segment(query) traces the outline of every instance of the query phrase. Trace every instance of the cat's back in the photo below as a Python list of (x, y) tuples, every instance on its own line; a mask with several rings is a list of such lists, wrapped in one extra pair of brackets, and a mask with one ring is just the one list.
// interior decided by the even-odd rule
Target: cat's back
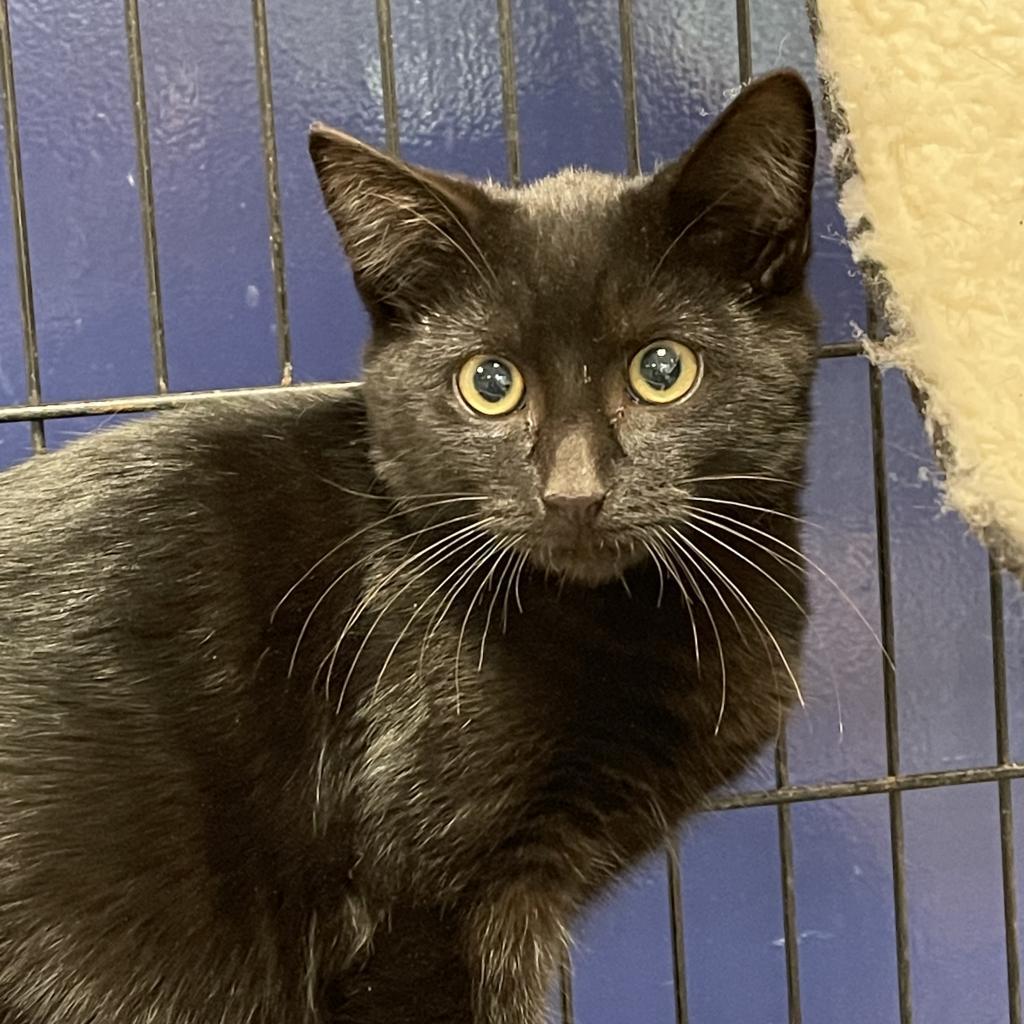
[(342, 521), (362, 511), (337, 484), (356, 490), (372, 485), (366, 457), (364, 408), (358, 388), (348, 392), (297, 391), (249, 398), (226, 397), (191, 407), (171, 410), (78, 439), (63, 449), (40, 456), (0, 474), (0, 620), (10, 623), (30, 621), (58, 592), (67, 602), (83, 587), (94, 601), (97, 593), (114, 589), (110, 579), (115, 569), (138, 574), (116, 579), (116, 585), (170, 584), (169, 578), (153, 579), (152, 572), (162, 566), (185, 584), (199, 557), (209, 578), (247, 567), (234, 559), (280, 554), (314, 542), (318, 515)]
[(361, 388), (354, 385), (343, 390), (306, 388), (253, 395), (223, 395), (92, 431), (59, 448), (0, 472), (0, 546), (7, 550), (44, 526), (85, 521), (87, 513), (106, 508), (125, 510), (121, 502), (142, 503), (165, 484), (184, 482), (208, 494), (220, 490), (229, 476), (242, 481), (245, 473), (255, 471), (263, 483), (270, 483), (302, 468), (323, 464), (357, 473), (365, 466), (366, 418)]
[(17, 749), (29, 742), (42, 750), (51, 736), (79, 733), (107, 742), (120, 728), (127, 742), (134, 727), (151, 733), (155, 714), (167, 711), (194, 718), (197, 699), (219, 700), (228, 715), (231, 693), (240, 693), (254, 672), (275, 604), (311, 565), (365, 516), (367, 503), (350, 495), (370, 486), (361, 395), (306, 391), (246, 399), (226, 398), (199, 407), (175, 410), (92, 435), (0, 475), (0, 737), (0, 761), (17, 762)]

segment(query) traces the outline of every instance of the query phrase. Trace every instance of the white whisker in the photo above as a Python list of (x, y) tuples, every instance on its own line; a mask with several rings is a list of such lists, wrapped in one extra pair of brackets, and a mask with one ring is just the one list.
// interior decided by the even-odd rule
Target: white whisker
[(649, 543), (645, 540), (641, 540), (640, 542), (647, 552), (656, 568), (659, 580), (659, 588), (658, 597), (656, 603), (657, 608), (661, 607), (664, 594), (664, 588), (665, 584), (664, 573), (660, 559)]
[[(375, 681), (375, 688), (381, 683), (394, 655), (403, 639), (422, 610), (427, 607), (432, 597), (440, 591), (471, 562), (475, 560), (473, 572), (482, 559), (479, 546), (465, 559), (456, 566), (423, 600), (418, 602), (401, 630), (397, 635), (390, 648)], [(499, 538), (489, 538), (485, 536), (482, 538), (484, 551), (488, 553), (501, 542)], [(421, 644), (419, 665), (417, 671), (422, 673), (424, 646), (432, 632), (424, 636)], [(456, 550), (462, 549), (477, 538), (472, 538), (467, 544), (459, 546)], [(456, 682), (456, 705), (458, 710), (459, 698)], [(455, 552), (448, 552), (446, 558)], [(388, 606), (381, 610), (386, 611)]]
[[(727, 698), (727, 671), (724, 650), (719, 629), (709, 603), (700, 590), (686, 563), (680, 560), (679, 566), (686, 576), (692, 587), (699, 596), (705, 610), (715, 638), (719, 656), (721, 679), (721, 696), (718, 714), (713, 735), (718, 735), (724, 717)], [(704, 573), (695, 561), (694, 566), (708, 582), (736, 626), (738, 637), (743, 635), (731, 610), (711, 578)], [(675, 545), (676, 551), (685, 556), (686, 552)], [(666, 535), (665, 540), (671, 542), (671, 537)], [(674, 549), (669, 547), (670, 552)]]
[(323, 603), (348, 574), (374, 558), (387, 549), (415, 538), (424, 534), (448, 527), (458, 522), (474, 519), (475, 514), (468, 514), (451, 518), (392, 539), (351, 563), (326, 587), (309, 611), (297, 637), (287, 671), (287, 677), (292, 678), (302, 642), (316, 613)]
[(443, 498), (483, 501), (487, 500), (486, 496), (454, 491), (446, 492), (427, 492), (397, 497), (385, 491), (375, 493), (353, 489), (327, 477), (321, 476), (314, 476), (318, 481), (344, 494), (369, 500), (380, 501), (396, 504), (426, 499)]
[[(505, 540), (498, 547), (496, 551), (493, 547), (487, 554), (485, 562), (497, 555), (494, 565), (484, 577), (469, 602), (460, 627), (456, 650), (454, 675), (457, 698), (456, 710), (458, 714), (459, 704), (458, 698), (461, 663), (461, 655), (465, 634), (469, 620), (483, 590), (493, 579), (496, 572), (507, 554), (514, 550), (514, 545), (520, 537), (516, 536)], [(482, 665), (482, 658), (484, 643), (486, 636), (486, 631), (481, 642), (481, 661), (477, 669), (478, 673)], [(475, 565), (470, 573), (470, 579), (479, 569)]]
[[(341, 702), (358, 663), (375, 630), (388, 611), (405, 592), (417, 581), (443, 564), (450, 557), (478, 540), (477, 536), (469, 536), (453, 547), (449, 547), (431, 557), (425, 566), (420, 568), (414, 576), (386, 601), (371, 624), (351, 662), (342, 685), (336, 710), (340, 711)], [(344, 636), (342, 636), (332, 650), (326, 678), (328, 692), (335, 662)], [(405, 632), (403, 629), (389, 651), (388, 660)], [(416, 605), (412, 618), (416, 615), (425, 602)], [(382, 673), (378, 673), (374, 689), (381, 681)]]
[[(441, 589), (454, 575), (459, 574), (459, 578), (450, 587), (446, 595), (442, 597), (438, 609), (429, 623), (421, 641), (419, 662), (421, 669), (425, 657), (427, 644), (438, 630), (460, 593), (470, 582), (476, 574), (502, 546), (503, 541), (499, 538), (492, 538), (482, 549), (478, 549), (472, 556), (461, 564), (454, 573), (447, 577), (437, 589)], [(461, 700), (458, 658), (458, 652), (454, 667), (454, 683), (456, 703), (456, 714), (460, 714)], [(461, 634), (458, 648), (461, 650)]]
[(802, 708), (806, 706), (799, 683), (777, 639), (761, 615), (731, 578), (704, 552), (684, 534), (672, 528), (678, 538), (687, 548), (707, 565), (737, 597), (749, 615), (755, 619), (781, 659)]
[(387, 522), (404, 515), (466, 500), (481, 500), (470, 496), (454, 498), (446, 501), (434, 501), (411, 508), (401, 509), (362, 527), (347, 536), (332, 547), (322, 556), (291, 586), (277, 603), (271, 613), (270, 620), (271, 624), (283, 605), (300, 585), (322, 564), (345, 545), (371, 530)]
[[(730, 605), (716, 585), (713, 578), (707, 575), (698, 563), (694, 563), (685, 548), (680, 547), (679, 541), (681, 536), (676, 528), (669, 526), (661, 531), (671, 549), (685, 556), (711, 588), (731, 620), (736, 630), (738, 636), (745, 640), (743, 630)], [(680, 568), (685, 572), (692, 586), (696, 587), (696, 583), (685, 564), (681, 564)], [(710, 609), (705, 601), (705, 606), (710, 617)], [(673, 541), (673, 534), (677, 538)]]
[(821, 524), (811, 522), (805, 518), (797, 516), (767, 507), (754, 505), (733, 500), (691, 494), (686, 496), (688, 501), (707, 503), (743, 508), (751, 511), (789, 520), (802, 526), (822, 530)]
[[(357, 662), (376, 626), (396, 600), (421, 578), (439, 565), (456, 552), (475, 542), (479, 530), (494, 520), (492, 516), (461, 528), (453, 534), (434, 542), (402, 561), (366, 593), (350, 615), (331, 651), (321, 662), (317, 670), (317, 674), (327, 665), (326, 689), (328, 693), (335, 663), (342, 644), (358, 620), (391, 580), (400, 573), (428, 555), (426, 565), (420, 567), (406, 583), (387, 600), (372, 624), (355, 655), (345, 681), (346, 686), (351, 677)], [(344, 686), (338, 704), (338, 711), (344, 694)]]
[[(515, 569), (510, 573), (503, 602), (502, 621), (502, 629), (503, 633), (507, 632), (509, 612), (509, 603), (511, 598), (513, 583), (514, 581), (518, 589), (518, 579), (523, 567), (528, 559), (528, 552), (523, 551), (520, 556)], [(520, 604), (520, 612), (523, 610)]]
[(501, 595), (506, 576), (512, 571), (516, 561), (515, 556), (514, 544), (521, 538), (519, 534), (517, 538), (510, 546), (507, 553), (509, 557), (495, 585), (493, 595), (489, 604), (480, 646), (477, 668), (477, 673), (482, 670), (484, 659), (484, 649), (495, 606)]
[(699, 636), (691, 597), (677, 569), (683, 569), (695, 597), (706, 607), (706, 601), (693, 579), (686, 571), (685, 566), (680, 566), (672, 557), (663, 537), (659, 536), (660, 532), (659, 528), (654, 528), (654, 536), (649, 538), (651, 544), (659, 554), (660, 560), (679, 588), (682, 603), (689, 617), (693, 636), (695, 664), (698, 677), (700, 675), (701, 663)]
[[(686, 516), (689, 526), (694, 530), (725, 549), (738, 558), (753, 568), (776, 588), (808, 619), (810, 615), (803, 606), (786, 587), (781, 584), (778, 579), (750, 558), (744, 555), (726, 542), (696, 525), (698, 521), (707, 522), (688, 509)], [(720, 529), (730, 529), (720, 525)]]
[(522, 615), (524, 610), (522, 603), (519, 589), (519, 585), (523, 569), (527, 561), (526, 557), (521, 559), (515, 575), (514, 589), (516, 605)]
[(721, 474), (687, 478), (681, 482), (684, 486), (692, 483), (709, 482), (744, 481), (764, 482), (778, 484), (798, 488), (803, 486), (802, 482), (771, 476), (759, 474)]
[[(868, 631), (892, 669), (896, 668), (882, 640), (852, 599), (831, 575), (802, 551), (768, 532), (760, 529), (752, 525), (720, 513), (704, 510), (703, 515), (730, 522), (735, 526), (744, 528), (768, 539), (797, 557), (824, 579), (837, 593), (850, 608)], [(764, 550), (777, 560), (799, 571), (801, 566), (758, 544)], [(748, 537), (742, 537), (751, 543), (759, 543)], [(705, 520), (706, 525), (719, 525)], [(724, 525), (719, 528), (728, 529)]]

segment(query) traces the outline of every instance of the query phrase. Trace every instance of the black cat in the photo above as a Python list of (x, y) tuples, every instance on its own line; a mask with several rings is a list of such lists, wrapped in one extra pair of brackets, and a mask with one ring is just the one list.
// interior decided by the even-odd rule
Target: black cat
[(796, 547), (817, 319), (803, 289), (815, 147), (812, 100), (796, 75), (779, 72), (748, 87), (689, 154), (644, 180), (568, 171), (519, 190), (477, 185), (410, 166), (324, 127), (313, 127), (311, 155), (373, 323), (364, 383), (345, 395), (307, 390), (211, 402), (96, 434), (0, 476), (0, 1017), (7, 1024), (294, 1024), (302, 1022), (536, 1024), (574, 915), (625, 868), (662, 843), (711, 789), (735, 775), (776, 731), (796, 691), (804, 586)]

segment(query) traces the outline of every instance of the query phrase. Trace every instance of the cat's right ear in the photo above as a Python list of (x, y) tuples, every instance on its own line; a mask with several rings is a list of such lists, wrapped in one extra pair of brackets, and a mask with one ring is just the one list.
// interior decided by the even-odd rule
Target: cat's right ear
[(816, 141), (813, 99), (799, 74), (782, 69), (749, 83), (686, 155), (658, 171), (645, 190), (672, 239), (658, 266), (687, 252), (691, 262), (708, 261), (742, 281), (756, 295), (782, 294), (802, 286), (810, 248)]
[(310, 130), (309, 149), (328, 210), (338, 230), (353, 271), (356, 285), (376, 324), (408, 321), (429, 310), (436, 301), (469, 275), (487, 284), (489, 269), (475, 236), (485, 218), (493, 214), (497, 203), (475, 184), (414, 166), (379, 151), (346, 134), (316, 122)]

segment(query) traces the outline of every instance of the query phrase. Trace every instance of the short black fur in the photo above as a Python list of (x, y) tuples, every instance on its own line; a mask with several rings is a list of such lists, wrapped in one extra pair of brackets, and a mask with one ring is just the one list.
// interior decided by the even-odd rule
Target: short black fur
[[(712, 789), (735, 775), (776, 732), (796, 692), (804, 587), (797, 528), (815, 351), (815, 314), (803, 290), (814, 154), (812, 103), (797, 76), (780, 72), (748, 87), (691, 153), (641, 182), (570, 171), (518, 191), (475, 185), (408, 166), (329, 129), (313, 128), (311, 154), (373, 322), (364, 383), (343, 396), (311, 391), (215, 401), (94, 435), (0, 476), (0, 1019), (7, 1024), (431, 1024), (535, 1024), (576, 914), (630, 864), (660, 845)], [(637, 350), (666, 338), (698, 353), (704, 377), (678, 404), (646, 405), (629, 393), (628, 362)], [(466, 358), (488, 353), (519, 367), (526, 388), (522, 404), (502, 417), (477, 416), (452, 384)]]

